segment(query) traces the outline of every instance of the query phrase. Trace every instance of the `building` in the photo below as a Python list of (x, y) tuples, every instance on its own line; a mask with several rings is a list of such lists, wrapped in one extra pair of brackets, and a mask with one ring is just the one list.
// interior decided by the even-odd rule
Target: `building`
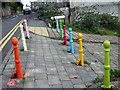
[(118, 12), (119, 22), (120, 20), (120, 2), (118, 2)]
[[(0, 12), (1, 12), (0, 17), (5, 16), (7, 16), (15, 13), (19, 13), (19, 10), (18, 12), (17, 7), (22, 7), (21, 0), (16, 0), (19, 2), (15, 2), (15, 0), (10, 0), (13, 2), (6, 2), (9, 0), (3, 0), (5, 1), (0, 4), (2, 4), (0, 8), (1, 9)], [(13, 10), (13, 6), (11, 6), (8, 4), (16, 5), (18, 6), (14, 9)], [(15, 6), (14, 5), (14, 7), (15, 7)], [(11, 9), (11, 7), (12, 7), (12, 8)]]
[(106, 13), (110, 14), (114, 16), (118, 16), (120, 19), (120, 3), (119, 5), (120, 1), (119, 3), (117, 2), (78, 2), (78, 0), (74, 0), (74, 3), (73, 0), (69, 0), (70, 4), (70, 8), (71, 10), (70, 14), (71, 20), (74, 19), (75, 15), (76, 15), (74, 7), (80, 7), (80, 10), (85, 11), (90, 11), (88, 10), (92, 7), (90, 6), (95, 6), (96, 10), (96, 12), (102, 13), (100, 14)]

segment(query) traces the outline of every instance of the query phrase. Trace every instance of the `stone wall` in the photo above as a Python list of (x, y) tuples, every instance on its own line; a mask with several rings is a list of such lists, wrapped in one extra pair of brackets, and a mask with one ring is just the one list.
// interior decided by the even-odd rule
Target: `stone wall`
[(115, 16), (118, 16), (118, 4), (114, 4), (110, 3), (112, 4), (100, 5), (97, 6), (97, 11), (101, 13), (107, 13), (111, 14)]
[(120, 1), (118, 4), (118, 12), (119, 22), (120, 20)]
[(6, 16), (11, 15), (11, 11), (9, 7), (3, 7), (2, 10), (2, 16)]
[(63, 7), (65, 8), (60, 8), (61, 12), (62, 10), (65, 16), (65, 21), (68, 21), (69, 12), (69, 8), (67, 7)]
[(85, 3), (81, 2), (83, 3), (79, 2), (70, 2), (71, 12), (71, 20), (74, 20), (75, 16), (76, 18), (76, 13), (74, 9), (74, 7), (78, 7), (77, 6), (81, 7), (81, 10), (84, 11), (88, 11), (88, 7), (89, 9), (91, 5), (95, 5), (96, 9), (96, 12), (98, 12), (102, 14), (102, 13), (106, 13), (111, 14), (114, 16), (118, 16), (120, 21), (120, 3), (116, 2), (112, 3), (113, 2), (104, 2), (100, 3), (99, 1), (99, 3), (95, 2), (97, 3), (93, 2), (95, 3), (91, 2), (83, 2)]
[[(76, 11), (75, 11), (74, 7), (80, 6), (82, 11), (88, 11), (88, 7), (89, 9), (91, 5), (95, 5), (96, 7), (96, 12), (98, 12), (102, 14), (102, 13), (106, 13), (111, 14), (114, 16), (118, 16), (120, 21), (120, 1), (119, 3), (117, 2), (113, 3), (109, 2), (97, 2), (99, 3), (95, 2), (88, 2), (82, 3), (84, 2), (80, 3), (82, 2), (70, 2), (70, 13), (71, 11), (70, 16), (70, 21), (74, 20), (77, 15)], [(64, 13), (66, 17), (66, 21), (68, 21), (69, 12), (69, 8), (67, 7), (63, 8), (60, 8), (60, 11), (61, 9)]]
[(0, 19), (2, 16), (2, 3), (0, 1)]

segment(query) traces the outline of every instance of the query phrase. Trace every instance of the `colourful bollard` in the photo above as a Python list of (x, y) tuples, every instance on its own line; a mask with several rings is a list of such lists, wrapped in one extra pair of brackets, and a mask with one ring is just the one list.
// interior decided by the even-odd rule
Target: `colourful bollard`
[(22, 41), (23, 45), (24, 51), (27, 51), (27, 47), (25, 38), (23, 30), (23, 26), (24, 25), (20, 24), (20, 28)]
[(26, 32), (26, 36), (29, 40), (30, 38), (29, 32), (27, 24), (27, 20), (24, 20), (24, 25)]
[(69, 53), (74, 53), (74, 49), (72, 36), (72, 28), (67, 29), (69, 30), (70, 38), (70, 48), (68, 50)]
[(76, 61), (76, 65), (79, 65), (84, 66), (84, 57), (83, 53), (82, 40), (82, 34), (80, 33), (78, 34), (79, 42), (79, 59)]
[(58, 19), (56, 17), (56, 31), (59, 32), (60, 32), (59, 29)]
[(104, 81), (102, 87), (103, 88), (111, 88), (110, 83), (110, 56), (109, 58), (110, 54), (109, 56), (110, 48), (110, 42), (107, 40), (105, 40), (104, 43), (104, 53), (105, 51), (104, 56)]
[(63, 25), (64, 36), (64, 40), (62, 44), (67, 45), (68, 45), (67, 40), (66, 29), (66, 25)]
[(62, 20), (59, 20), (60, 32), (60, 38), (63, 38), (63, 33), (62, 24)]
[(16, 65), (14, 66), (16, 66), (16, 70), (13, 72), (12, 77), (13, 78), (23, 78), (24, 77), (22, 73), (22, 69), (21, 66), (19, 53), (18, 48), (18, 39), (15, 37), (13, 37), (12, 40), (12, 42), (14, 50), (14, 57), (15, 57), (14, 61)]

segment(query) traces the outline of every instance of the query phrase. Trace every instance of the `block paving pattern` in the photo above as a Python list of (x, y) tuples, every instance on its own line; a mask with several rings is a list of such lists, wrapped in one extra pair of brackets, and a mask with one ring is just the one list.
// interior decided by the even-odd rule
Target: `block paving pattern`
[[(46, 37), (42, 35), (39, 35), (36, 33), (31, 32), (30, 35), (32, 37), (29, 41), (27, 38), (27, 45), (29, 50), (27, 52), (21, 51), (20, 52), (21, 63), (23, 71), (26, 76), (25, 82), (21, 79), (10, 79), (11, 75), (15, 68), (14, 60), (14, 56), (13, 53), (8, 57), (9, 59), (5, 68), (2, 75), (2, 84), (3, 88), (85, 88), (89, 86), (93, 85), (93, 80), (98, 76), (102, 77), (103, 75), (104, 70), (103, 66), (104, 60), (103, 41), (107, 39), (111, 41), (111, 45), (110, 49), (111, 49), (110, 55), (111, 61), (111, 68), (114, 69), (118, 68), (118, 40), (117, 42), (118, 37), (114, 36), (106, 36), (86, 34), (83, 34), (83, 43), (84, 57), (85, 61), (92, 63), (89, 65), (82, 66), (78, 66), (74, 64), (78, 58), (79, 56), (79, 47), (78, 43), (74, 42), (74, 47), (75, 51), (74, 55), (67, 52), (69, 46), (64, 45), (60, 44), (64, 41), (62, 40), (58, 40), (57, 37), (59, 37), (59, 33), (57, 33), (55, 29), (45, 27), (43, 28), (47, 30), (49, 37)], [(16, 85), (11, 87), (7, 86), (7, 82), (11, 80), (15, 80), (17, 83)], [(77, 39), (77, 36), (78, 32), (73, 32), (73, 39)], [(19, 50), (23, 48), (22, 45), (21, 38), (19, 41)], [(31, 26), (29, 23), (29, 27), (34, 27), (35, 31), (37, 27), (39, 29), (41, 28), (37, 26)], [(71, 76), (77, 76), (77, 78), (71, 78)], [(32, 19), (30, 22), (32, 22), (31, 24), (33, 24)]]

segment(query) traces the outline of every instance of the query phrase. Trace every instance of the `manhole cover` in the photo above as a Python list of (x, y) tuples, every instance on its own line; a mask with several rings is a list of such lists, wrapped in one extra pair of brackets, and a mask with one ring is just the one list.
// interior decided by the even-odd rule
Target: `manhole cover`
[(16, 82), (14, 81), (10, 81), (6, 84), (9, 86), (13, 86), (16, 85)]

